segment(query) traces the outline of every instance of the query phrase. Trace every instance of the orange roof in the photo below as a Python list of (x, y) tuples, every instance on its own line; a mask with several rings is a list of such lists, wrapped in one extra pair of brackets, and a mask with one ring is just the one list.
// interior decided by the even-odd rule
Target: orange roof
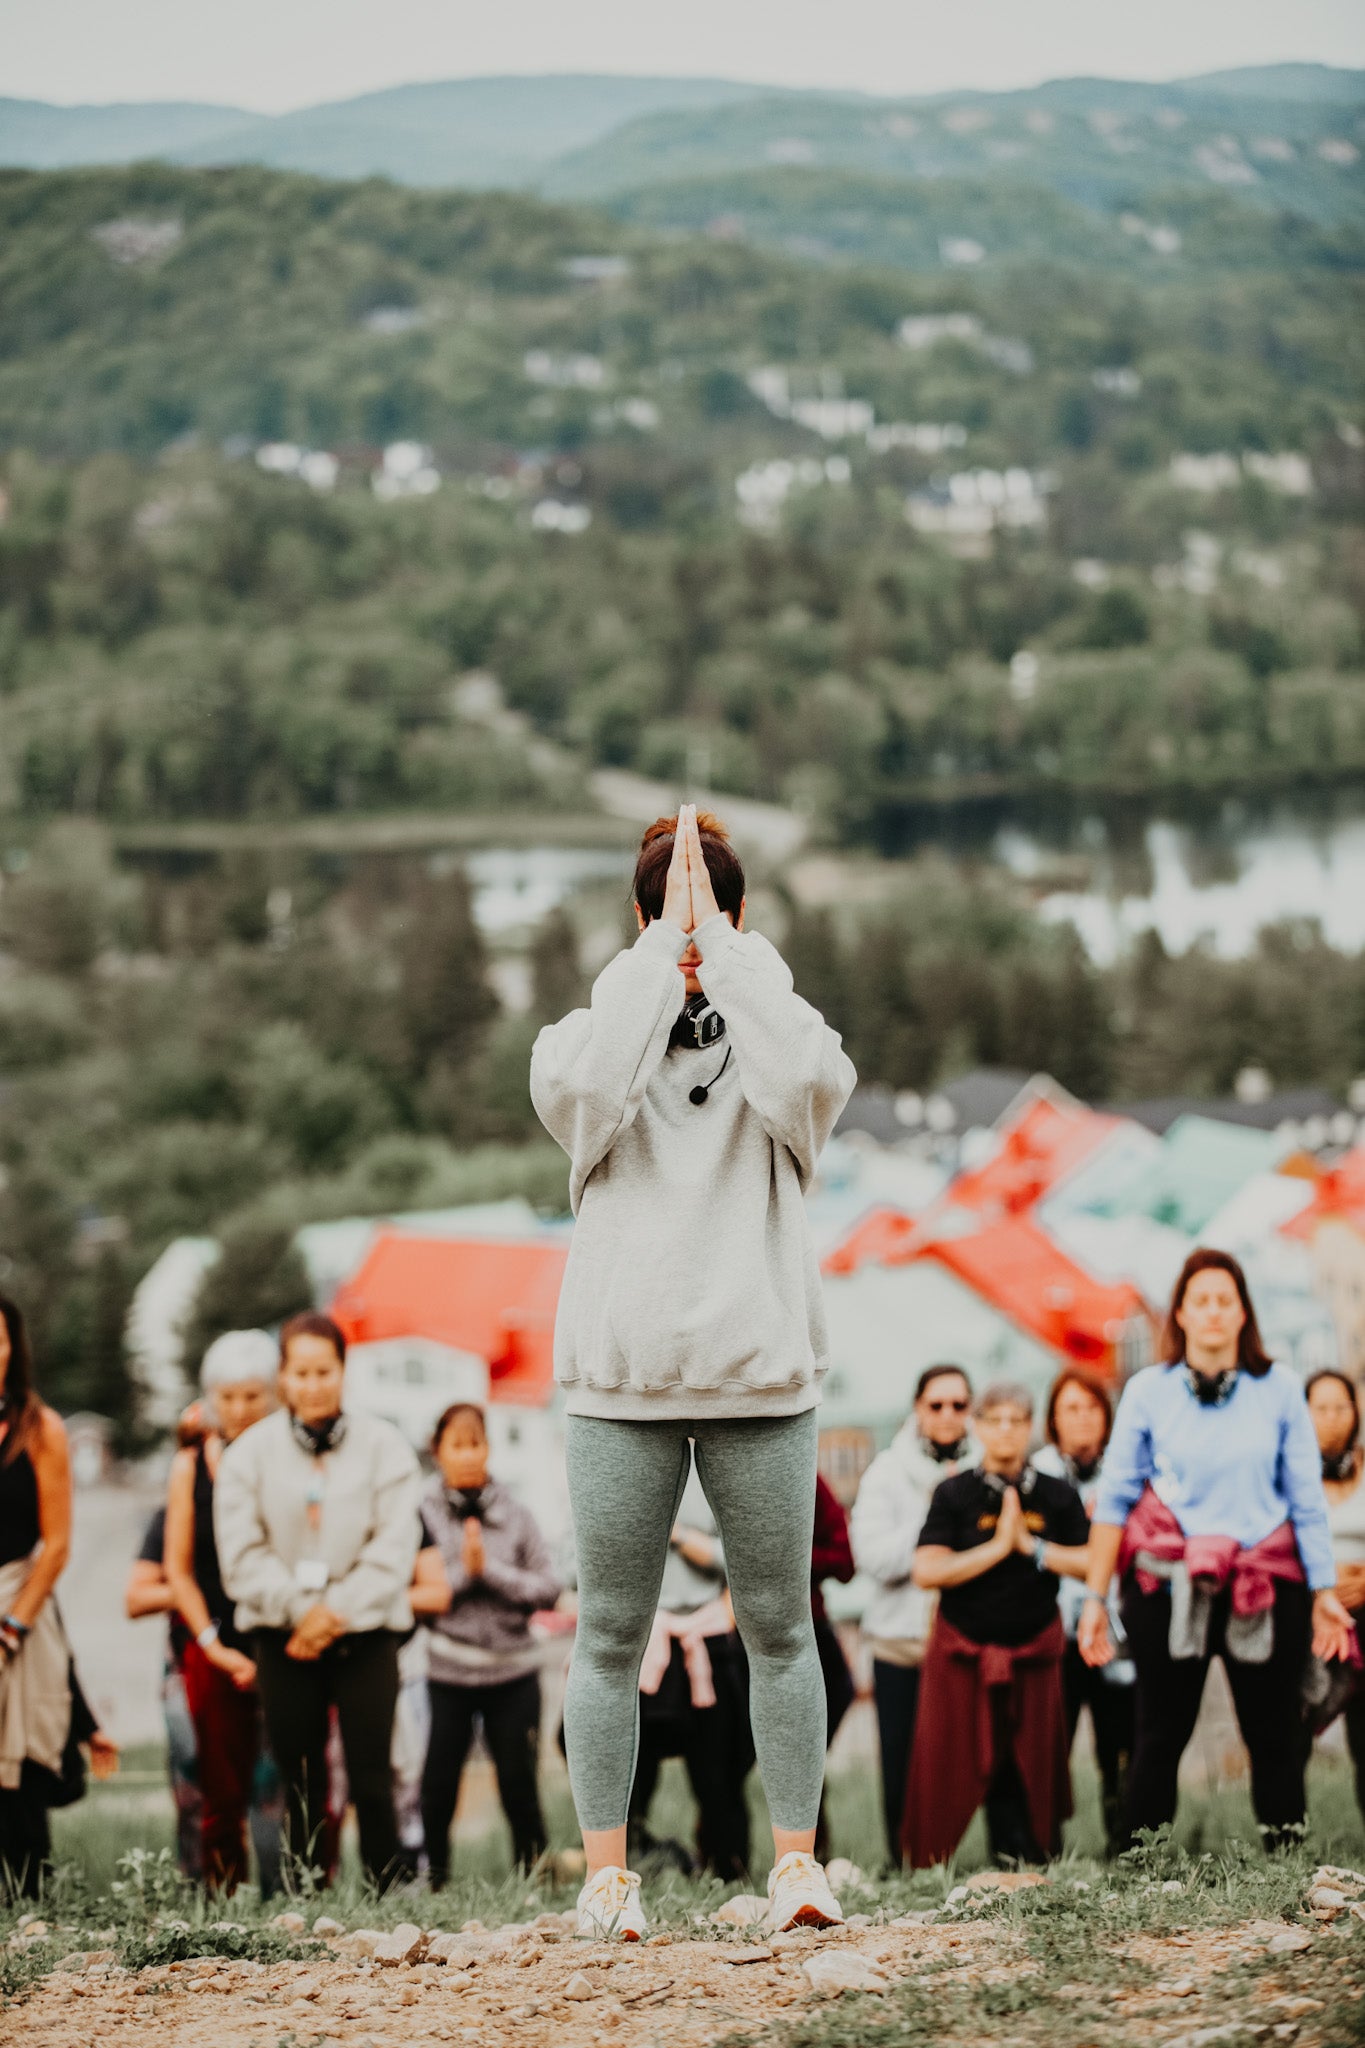
[(905, 1250), (913, 1239), (917, 1228), (916, 1219), (906, 1212), (887, 1205), (869, 1210), (825, 1257), (822, 1263), (822, 1272), (831, 1275), (847, 1275), (866, 1262), (889, 1263)]
[(419, 1336), (487, 1359), (490, 1372), (490, 1398), (496, 1401), (543, 1405), (550, 1397), (553, 1381), (553, 1326), (568, 1246), (558, 1242), (426, 1238), (384, 1231), (377, 1236), (360, 1268), (338, 1291), (330, 1310), (352, 1344)]
[(1074, 1362), (1109, 1374), (1116, 1369), (1116, 1348), (1124, 1323), (1148, 1313), (1139, 1292), (1129, 1285), (1100, 1282), (1077, 1265), (1031, 1220), (1016, 1216), (965, 1235), (937, 1240), (924, 1246), (914, 1257), (937, 1260), (977, 1293), (1057, 1353)]
[(1078, 1166), (1117, 1128), (1122, 1119), (1098, 1113), (1082, 1104), (1044, 1094), (1035, 1096), (1004, 1132), (1000, 1150), (980, 1168), (959, 1173), (941, 1199), (947, 1207), (971, 1209), (984, 1217), (1017, 1215), (1034, 1206)]
[(1282, 1234), (1290, 1237), (1311, 1240), (1320, 1224), (1329, 1220), (1347, 1221), (1365, 1236), (1365, 1147), (1357, 1147), (1343, 1155), (1331, 1166), (1319, 1173), (1313, 1200), (1281, 1227)]

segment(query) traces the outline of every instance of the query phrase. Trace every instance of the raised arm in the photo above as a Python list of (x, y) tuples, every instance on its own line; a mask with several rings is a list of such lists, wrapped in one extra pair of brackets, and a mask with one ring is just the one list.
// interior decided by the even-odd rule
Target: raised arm
[(837, 1035), (810, 1004), (795, 993), (790, 969), (762, 935), (739, 931), (719, 912), (698, 927), (693, 938), (702, 961), (697, 976), (707, 996), (724, 1017), (742, 1090), (772, 1140), (791, 1151), (803, 1183), (813, 1175), (818, 1158), (856, 1082), (856, 1072)]
[(659, 920), (647, 925), (635, 943), (612, 960), (595, 981), (589, 1008), (577, 1010), (539, 1033), (532, 1052), (530, 1086), (533, 1104), (543, 1124), (571, 1159), (571, 1200), (575, 1212), (588, 1178), (636, 1116), (649, 1083), (666, 1051), (672, 1025), (683, 1005), (684, 991), (677, 965), (688, 941), (682, 927)]

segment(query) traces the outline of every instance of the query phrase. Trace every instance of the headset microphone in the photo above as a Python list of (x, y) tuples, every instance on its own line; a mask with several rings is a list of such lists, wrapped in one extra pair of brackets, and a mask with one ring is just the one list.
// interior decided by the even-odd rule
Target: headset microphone
[(706, 1103), (711, 1089), (716, 1085), (728, 1066), (733, 1048), (729, 1047), (721, 1068), (709, 1083), (695, 1085), (689, 1092), (689, 1101), (695, 1106), (701, 1106)]

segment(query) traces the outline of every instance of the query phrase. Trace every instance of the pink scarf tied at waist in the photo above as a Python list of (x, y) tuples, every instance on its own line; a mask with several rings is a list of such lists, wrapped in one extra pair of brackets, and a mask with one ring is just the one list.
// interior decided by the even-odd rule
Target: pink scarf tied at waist
[(1273, 1613), (1276, 1581), (1303, 1584), (1306, 1577), (1291, 1524), (1287, 1520), (1254, 1545), (1244, 1547), (1234, 1538), (1215, 1535), (1185, 1535), (1175, 1515), (1148, 1485), (1125, 1523), (1119, 1558), (1120, 1577), (1132, 1569), (1139, 1591), (1150, 1595), (1165, 1581), (1171, 1588), (1170, 1654), (1178, 1660), (1206, 1655), (1212, 1602), (1228, 1585), (1231, 1589), (1231, 1612), (1225, 1633), (1226, 1652), (1242, 1663), (1265, 1663), (1273, 1646)]
[(639, 1690), (652, 1697), (658, 1690), (670, 1664), (673, 1641), (681, 1644), (693, 1708), (704, 1709), (717, 1704), (706, 1638), (730, 1633), (734, 1624), (727, 1600), (721, 1595), (687, 1616), (660, 1609), (656, 1614), (640, 1670)]

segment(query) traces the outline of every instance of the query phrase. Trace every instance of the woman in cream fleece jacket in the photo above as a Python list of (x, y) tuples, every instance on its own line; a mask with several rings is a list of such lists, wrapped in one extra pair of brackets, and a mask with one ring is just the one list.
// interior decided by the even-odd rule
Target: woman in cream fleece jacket
[(790, 972), (767, 940), (743, 930), (744, 873), (722, 827), (687, 807), (646, 834), (634, 880), (640, 937), (598, 976), (590, 1004), (540, 1033), (532, 1056), (531, 1092), (541, 1120), (570, 1156), (575, 1231), (556, 1320), (555, 1373), (567, 1396), (566, 1450), (581, 1583), (578, 1633), (565, 1708), (566, 1747), (590, 1873), (581, 1908), (586, 1931), (643, 1929), (636, 1883), (623, 1868), (625, 1828), (637, 1739), (637, 1681), (678, 1502), (695, 1457), (724, 1542), (738, 1627), (750, 1657), (754, 1739), (773, 1822), (777, 1864), (771, 1884), (775, 1921), (840, 1917), (811, 1853), (823, 1773), (826, 1709), (808, 1602), (819, 1382), (828, 1362), (819, 1277), (801, 1197), (856, 1076), (835, 1032), (794, 991)]

